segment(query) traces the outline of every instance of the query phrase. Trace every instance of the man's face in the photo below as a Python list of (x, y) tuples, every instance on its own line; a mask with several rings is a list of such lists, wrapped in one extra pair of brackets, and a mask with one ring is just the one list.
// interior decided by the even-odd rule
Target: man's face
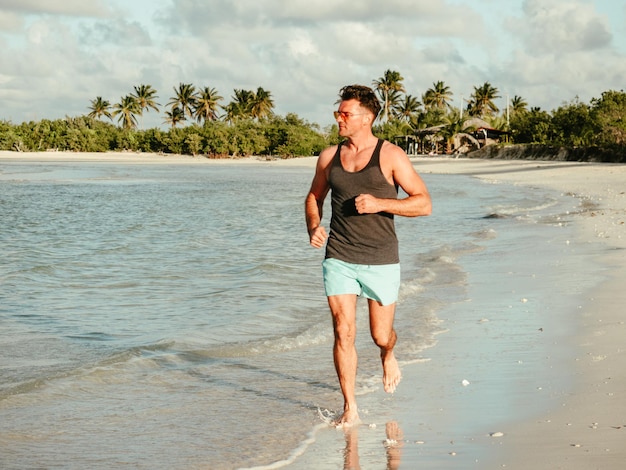
[(347, 100), (341, 102), (338, 109), (335, 113), (335, 118), (339, 128), (339, 135), (345, 137), (351, 136), (368, 124), (370, 112), (366, 109), (360, 106), (359, 100)]

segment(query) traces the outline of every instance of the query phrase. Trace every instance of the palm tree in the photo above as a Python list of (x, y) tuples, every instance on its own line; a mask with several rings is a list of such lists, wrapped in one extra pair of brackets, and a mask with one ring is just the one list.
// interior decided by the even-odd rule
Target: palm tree
[(158, 105), (155, 101), (157, 91), (150, 85), (142, 85), (134, 87), (135, 93), (131, 94), (137, 102), (140, 112), (139, 114), (142, 115), (144, 110), (148, 110), (151, 108), (158, 112), (159, 110)]
[(494, 116), (490, 116), (487, 120), (488, 124), (494, 129), (506, 130), (508, 127), (507, 121), (505, 116), (499, 115), (492, 115)]
[(444, 120), (445, 124), (439, 132), (439, 133), (444, 139), (446, 143), (446, 153), (451, 153), (452, 148), (454, 143), (455, 136), (463, 131), (463, 124), (464, 122), (460, 115), (460, 111), (454, 110), (447, 114)]
[(172, 107), (171, 111), (165, 111), (166, 118), (163, 122), (170, 125), (174, 129), (177, 125), (186, 120), (183, 110), (180, 107), (176, 106)]
[(521, 97), (517, 95), (516, 95), (512, 98), (511, 103), (511, 112), (514, 113), (527, 111), (528, 103)]
[(464, 119), (459, 109), (454, 109), (447, 114), (444, 120), (445, 125), (442, 128), (439, 133), (444, 139), (446, 143), (446, 153), (451, 153), (453, 148), (458, 150), (464, 140), (468, 141), (477, 148), (481, 147), (478, 141), (471, 133), (476, 129), (471, 124), (471, 119), (469, 120)]
[(423, 153), (430, 153), (432, 144), (432, 150), (438, 147), (438, 143), (441, 136), (439, 132), (447, 123), (446, 119), (447, 115), (444, 108), (426, 108), (419, 111), (410, 118), (410, 125), (419, 142)]
[(176, 96), (172, 97), (167, 105), (172, 107), (172, 113), (174, 112), (174, 108), (179, 108), (183, 112), (183, 116), (193, 117), (194, 113), (193, 110), (196, 105), (197, 98), (195, 94), (195, 87), (191, 84), (180, 83), (178, 89), (174, 88)]
[(232, 101), (224, 108), (226, 112), (225, 119), (231, 123), (238, 119), (247, 118), (252, 117), (252, 111), (256, 98), (255, 93), (251, 91), (242, 89), (235, 89), (232, 97)]
[(123, 128), (130, 129), (137, 127), (137, 120), (136, 115), (142, 113), (135, 98), (131, 95), (127, 95), (121, 98), (121, 102), (115, 105), (112, 115), (115, 116), (119, 115), (118, 122), (122, 123)]
[(451, 107), (449, 102), (453, 94), (448, 86), (442, 81), (433, 83), (433, 87), (428, 89), (424, 94), (422, 98), (424, 105), (427, 109), (438, 108), (442, 109)]
[(102, 98), (99, 95), (96, 99), (92, 100), (89, 108), (91, 111), (88, 115), (88, 117), (93, 118), (100, 118), (101, 116), (105, 116), (112, 120), (111, 112), (109, 110), (111, 106), (109, 101)]
[(493, 100), (499, 98), (498, 92), (497, 88), (493, 87), (489, 82), (485, 82), (481, 87), (475, 87), (469, 103), (468, 108), (470, 115), (482, 117), (485, 116), (491, 116), (499, 111)]
[(240, 112), (236, 104), (237, 103), (231, 102), (224, 107), (223, 108), (225, 112), (224, 117), (223, 115), (223, 120), (231, 124), (237, 120), (239, 116)]
[(218, 102), (224, 98), (219, 95), (216, 89), (208, 87), (205, 87), (198, 92), (196, 99), (195, 110), (194, 114), (198, 122), (217, 120), (217, 111), (219, 107)]
[(400, 98), (399, 94), (405, 91), (403, 83), (402, 85), (403, 78), (399, 72), (390, 70), (385, 70), (383, 77), (373, 81), (375, 88), (383, 102), (383, 112), (381, 117), (386, 123), (389, 119), (391, 109), (395, 106)]
[(410, 122), (413, 115), (417, 113), (420, 109), (421, 104), (418, 99), (411, 95), (405, 95), (403, 101), (399, 103), (393, 108), (394, 117), (398, 119), (403, 121)]
[(271, 97), (271, 92), (267, 91), (260, 87), (258, 87), (257, 91), (254, 97), (251, 109), (251, 116), (259, 120), (263, 118), (271, 116), (274, 105), (273, 101)]

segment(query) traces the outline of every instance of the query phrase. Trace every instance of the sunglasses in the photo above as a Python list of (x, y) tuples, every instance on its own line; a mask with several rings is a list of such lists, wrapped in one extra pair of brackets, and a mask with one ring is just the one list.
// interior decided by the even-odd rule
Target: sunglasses
[(341, 116), (342, 120), (346, 120), (354, 116), (357, 116), (367, 114), (365, 113), (353, 113), (341, 111), (334, 111), (333, 114), (336, 120), (337, 119)]

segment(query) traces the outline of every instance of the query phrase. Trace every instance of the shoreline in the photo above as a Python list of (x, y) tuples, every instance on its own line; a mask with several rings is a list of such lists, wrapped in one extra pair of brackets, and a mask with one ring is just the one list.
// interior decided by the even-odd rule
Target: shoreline
[[(602, 276), (597, 285), (579, 293), (581, 305), (572, 317), (572, 334), (562, 343), (554, 343), (553, 348), (565, 370), (556, 372), (573, 385), (561, 395), (545, 401), (548, 408), (527, 421), (510, 423), (497, 443), (494, 458), (486, 459), (496, 468), (525, 469), (529, 468), (562, 469), (619, 468), (626, 457), (623, 445), (626, 431), (626, 382), (623, 372), (626, 366), (626, 349), (623, 345), (626, 329), (623, 306), (626, 302), (623, 281), (626, 277), (626, 192), (624, 186), (626, 179), (626, 165), (604, 163), (509, 160), (481, 160), (466, 159), (459, 161), (415, 162), (419, 172), (464, 174), (494, 183), (546, 188), (579, 198), (582, 209), (571, 218), (579, 242), (599, 245), (594, 261), (603, 267)], [(529, 404), (537, 398), (528, 395)]]
[(571, 218), (580, 242), (598, 244), (594, 261), (603, 267), (602, 278), (598, 284), (580, 293), (581, 308), (572, 316), (574, 333), (562, 344), (555, 344), (554, 348), (564, 357), (565, 371), (560, 372), (573, 386), (556, 398), (550, 408), (526, 422), (512, 424), (501, 441), (496, 461), (503, 467), (516, 469), (535, 468), (565, 468), (569, 469), (620, 468), (626, 456), (623, 444), (626, 431), (625, 395), (626, 383), (623, 372), (626, 362), (626, 349), (623, 345), (626, 329), (623, 306), (626, 301), (623, 284), (626, 274), (626, 193), (623, 185), (626, 180), (626, 165), (620, 164), (572, 162), (502, 161), (489, 160), (476, 163), (469, 174), (491, 182), (549, 188), (579, 198), (583, 208)]
[[(546, 188), (577, 197), (582, 202), (581, 210), (571, 216), (570, 224), (575, 227), (579, 243), (598, 244), (594, 261), (603, 267), (602, 280), (588, 292), (580, 291), (581, 307), (573, 316), (572, 334), (564, 342), (551, 345), (557, 355), (562, 356), (565, 370), (559, 372), (572, 384), (563, 394), (546, 402), (547, 409), (522, 422), (513, 421), (499, 430), (504, 434), (490, 450), (490, 457), (485, 460), (494, 464), (488, 468), (565, 468), (570, 469), (619, 468), (626, 457), (623, 445), (626, 429), (626, 380), (623, 373), (626, 365), (626, 349), (623, 345), (626, 329), (623, 307), (626, 302), (623, 281), (626, 277), (626, 165), (605, 163), (540, 161), (532, 160), (484, 160), (438, 156), (411, 158), (420, 174), (454, 174), (475, 177), (492, 183)], [(255, 158), (209, 159), (203, 157), (126, 153), (85, 154), (66, 152), (0, 152), (0, 162), (29, 162), (41, 164), (59, 162), (87, 162), (131, 164), (262, 164), (315, 167), (316, 157), (273, 160)], [(536, 395), (528, 394), (524, 397), (529, 405), (537, 400)], [(460, 454), (455, 463), (462, 463)], [(469, 468), (475, 462), (465, 462)]]

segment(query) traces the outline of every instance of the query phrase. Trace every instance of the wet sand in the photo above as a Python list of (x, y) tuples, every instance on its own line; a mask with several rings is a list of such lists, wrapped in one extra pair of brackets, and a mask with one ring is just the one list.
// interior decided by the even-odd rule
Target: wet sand
[[(604, 267), (602, 281), (589, 292), (582, 285), (579, 290), (584, 293), (580, 307), (570, 319), (575, 327), (573, 334), (564, 341), (553, 344), (554, 354), (563, 358), (559, 371), (571, 385), (560, 396), (552, 397), (548, 410), (526, 422), (509, 424), (499, 441), (495, 468), (524, 469), (528, 468), (561, 469), (621, 468), (626, 460), (626, 382), (624, 372), (626, 368), (626, 291), (623, 286), (626, 275), (626, 165), (564, 162), (512, 161), (486, 160), (457, 162), (451, 160), (419, 164), (420, 171), (449, 172), (468, 174), (495, 182), (550, 188), (579, 197), (583, 202), (583, 210), (572, 217), (580, 242), (598, 244), (596, 262)], [(532, 394), (528, 399), (537, 399)]]

